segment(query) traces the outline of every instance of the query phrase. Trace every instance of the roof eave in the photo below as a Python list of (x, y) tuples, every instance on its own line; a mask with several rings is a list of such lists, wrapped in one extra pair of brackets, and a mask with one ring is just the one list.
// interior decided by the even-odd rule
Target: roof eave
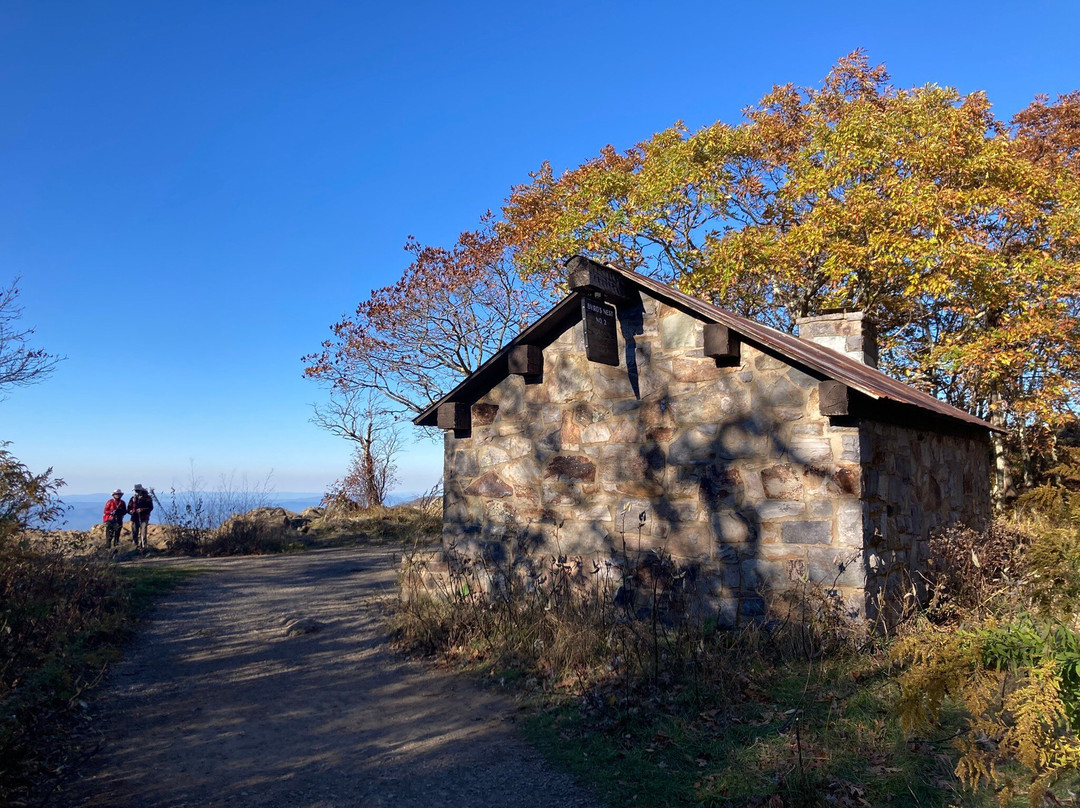
[(1000, 433), (1005, 431), (981, 419), (887, 375), (877, 369), (824, 346), (775, 329), (700, 300), (648, 277), (612, 264), (605, 264), (626, 280), (656, 296), (689, 308), (701, 316), (727, 326), (759, 346), (763, 345), (781, 354), (789, 361), (798, 362), (830, 378), (843, 383), (872, 399), (884, 399), (922, 408), (938, 416), (949, 418)]
[(575, 305), (580, 300), (580, 295), (574, 293), (560, 301), (512, 339), (450, 391), (418, 414), (413, 420), (413, 424), (420, 426), (437, 426), (437, 410), (443, 403), (473, 399), (472, 388), (481, 385), (482, 380), (496, 372), (501, 364), (504, 369), (502, 376), (507, 375), (506, 367), (508, 354), (514, 346), (522, 344), (534, 344), (533, 340), (544, 341), (552, 330), (564, 320), (576, 314), (580, 317), (580, 307)]
[[(704, 319), (727, 326), (739, 334), (746, 341), (780, 354), (788, 361), (800, 364), (848, 386), (871, 399), (883, 399), (920, 408), (934, 415), (1000, 433), (1005, 431), (971, 414), (950, 405), (834, 350), (783, 332), (693, 297), (651, 278), (613, 264), (604, 264), (638, 289), (677, 307), (688, 309)], [(568, 316), (581, 311), (576, 305), (581, 295), (572, 292), (506, 344), (486, 362), (446, 394), (418, 414), (412, 421), (416, 426), (437, 426), (437, 409), (444, 403), (476, 399), (475, 388), (494, 386), (489, 377), (501, 379), (507, 375), (507, 355), (514, 346), (542, 341)]]

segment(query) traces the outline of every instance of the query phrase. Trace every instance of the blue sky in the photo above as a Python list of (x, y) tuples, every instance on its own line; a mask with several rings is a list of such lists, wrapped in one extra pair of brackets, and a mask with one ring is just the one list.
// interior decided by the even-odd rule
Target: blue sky
[[(558, 169), (579, 164), (609, 142), (622, 149), (681, 119), (692, 128), (720, 119), (732, 122), (775, 83), (817, 84), (837, 59), (859, 46), (886, 65), (900, 87), (934, 83), (987, 92), (1002, 119), (1025, 106), (1037, 92), (1054, 96), (1080, 87), (1080, 4), (1072, 3), (786, 3), (665, 2), (659, 3), (64, 2), (5, 0), (0, 6), (0, 284), (20, 274), (21, 302), (40, 346), (67, 357), (51, 379), (0, 401), (0, 438), (35, 471), (52, 466), (73, 494), (187, 483), (192, 466), (209, 486), (222, 475), (272, 482), (277, 491), (322, 491), (344, 469), (350, 447), (307, 423), (320, 390), (302, 377), (301, 355), (316, 349), (334, 321), (375, 288), (395, 281), (408, 261), (402, 247), (410, 233), (425, 243), (448, 245), (547, 158)], [(441, 449), (421, 441), (399, 458), (402, 492), (428, 489), (440, 475)]]

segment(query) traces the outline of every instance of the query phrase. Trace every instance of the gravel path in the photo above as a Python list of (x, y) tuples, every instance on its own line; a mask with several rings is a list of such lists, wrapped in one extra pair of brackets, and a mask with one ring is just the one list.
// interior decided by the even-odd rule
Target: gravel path
[[(110, 678), (92, 710), (101, 746), (48, 805), (123, 808), (208, 808), (242, 806), (265, 808), (344, 808), (348, 806), (592, 806), (596, 804), (567, 777), (548, 769), (538, 754), (514, 735), (511, 703), (459, 677), (434, 671), (396, 655), (384, 643), (380, 603), (391, 594), (395, 572), (385, 550), (348, 549), (279, 556), (198, 561), (208, 572), (163, 600)], [(288, 636), (285, 628), (297, 619), (313, 619), (323, 626), (312, 633)]]

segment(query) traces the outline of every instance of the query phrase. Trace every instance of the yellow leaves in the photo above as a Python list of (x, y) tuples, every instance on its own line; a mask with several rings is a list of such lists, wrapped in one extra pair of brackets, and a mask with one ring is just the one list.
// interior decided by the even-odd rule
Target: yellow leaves
[(981, 653), (981, 647), (974, 636), (968, 635), (958, 637), (955, 633), (926, 624), (920, 632), (910, 634), (897, 642), (891, 652), (892, 659), (907, 666), (900, 678), (901, 695), (897, 707), (902, 727), (908, 732), (927, 727), (938, 719), (946, 694), (966, 693), (970, 699), (977, 700), (992, 678), (984, 671), (980, 671), (978, 663)]
[[(965, 766), (963, 775), (958, 765), (957, 774), (971, 786), (982, 781), (1000, 784), (1003, 780), (1000, 771), (987, 764), (999, 759), (1013, 758), (1033, 772), (1029, 795), (1032, 807), (1040, 805), (1045, 791), (1061, 773), (1080, 767), (1080, 743), (1069, 724), (1061, 694), (1060, 673), (1052, 660), (1048, 660), (1040, 666), (1029, 670), (1002, 702), (1001, 715), (1010, 719), (1007, 724), (1001, 721), (988, 724), (988, 728), (998, 732), (994, 756), (985, 756), (984, 766)], [(980, 756), (969, 749), (962, 760), (976, 759)]]
[[(680, 121), (623, 153), (607, 146), (593, 159), (556, 177), (546, 164), (506, 200), (501, 229), (522, 272), (552, 278), (557, 258), (582, 250), (676, 280), (686, 290), (789, 329), (796, 315), (829, 305), (858, 305), (876, 319), (884, 343), (882, 369), (927, 380), (927, 389), (959, 405), (985, 409), (991, 399), (1005, 397), (1015, 413), (1035, 413), (1042, 419), (1066, 411), (1080, 389), (1080, 331), (1068, 321), (1080, 308), (1080, 110), (1080, 93), (1037, 103), (1016, 118), (1011, 129), (995, 119), (987, 96), (930, 84), (910, 89), (894, 89), (883, 66), (871, 66), (864, 52), (856, 51), (839, 61), (819, 87), (778, 86), (745, 112), (745, 121), (735, 127), (719, 121), (691, 133)], [(1030, 315), (1023, 308), (1038, 301), (1064, 301), (1064, 306)], [(975, 320), (977, 312), (996, 312), (997, 322)]]
[(895, 644), (891, 657), (905, 667), (898, 678), (902, 690), (897, 709), (906, 732), (923, 729), (940, 715), (947, 695), (964, 713), (964, 726), (955, 743), (960, 754), (955, 773), (968, 787), (993, 786), (1002, 805), (1009, 804), (1015, 791), (1025, 783), (1032, 806), (1040, 805), (1045, 792), (1065, 773), (1080, 770), (1080, 739), (1074, 722), (1080, 711), (1080, 636), (1073, 630), (1075, 600), (1063, 600), (1042, 618), (1020, 610), (1034, 606), (1039, 596), (1034, 580), (1046, 572), (1055, 589), (1067, 588), (1057, 578), (1061, 570), (1075, 582), (1080, 534), (1073, 530), (1070, 538), (1037, 536), (1026, 552), (1017, 557), (1016, 584), (999, 594), (1008, 600), (987, 604), (1004, 610), (1005, 619), (991, 618), (947, 629), (924, 622)]

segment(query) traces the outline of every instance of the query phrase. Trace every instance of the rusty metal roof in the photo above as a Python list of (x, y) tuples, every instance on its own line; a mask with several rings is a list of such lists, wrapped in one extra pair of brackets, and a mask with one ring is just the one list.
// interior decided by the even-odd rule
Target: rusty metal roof
[[(793, 362), (807, 367), (828, 378), (841, 382), (872, 399), (883, 399), (918, 408), (931, 414), (989, 430), (1002, 431), (983, 420), (889, 376), (874, 368), (836, 351), (767, 326), (723, 308), (714, 306), (651, 278), (613, 264), (604, 264), (631, 285), (666, 303), (691, 311), (707, 321), (726, 325), (746, 341), (774, 352)], [(445, 402), (470, 400), (480, 395), (508, 374), (507, 356), (513, 345), (550, 343), (571, 320), (580, 319), (579, 295), (575, 293), (565, 298), (517, 336), (452, 390), (417, 416), (412, 423), (422, 426), (435, 426), (438, 406)]]
[(626, 280), (659, 298), (678, 303), (711, 321), (725, 325), (751, 341), (767, 347), (828, 377), (841, 382), (873, 399), (885, 399), (917, 407), (940, 416), (958, 420), (987, 429), (1002, 431), (981, 419), (887, 375), (879, 370), (838, 352), (808, 340), (804, 340), (716, 306), (707, 303), (648, 277), (612, 264), (604, 264)]

